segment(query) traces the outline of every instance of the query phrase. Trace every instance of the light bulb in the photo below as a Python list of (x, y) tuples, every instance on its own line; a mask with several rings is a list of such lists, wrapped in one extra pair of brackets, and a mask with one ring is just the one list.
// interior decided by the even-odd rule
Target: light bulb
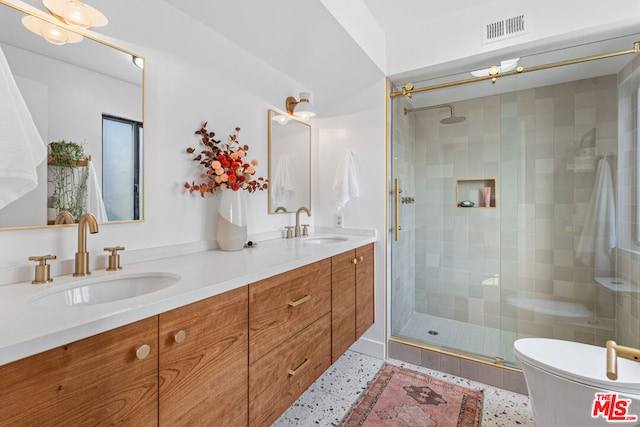
[(282, 115), (279, 115), (272, 117), (272, 121), (273, 120), (282, 125), (283, 125), (287, 124), (290, 119), (284, 115), (280, 114)]
[(315, 114), (313, 111), (303, 110), (301, 111), (294, 111), (294, 115), (304, 120), (306, 120), (310, 118), (315, 116)]
[(67, 34), (66, 36), (66, 31), (62, 30), (58, 27), (53, 25), (43, 25), (40, 31), (41, 36), (50, 43), (57, 45), (63, 45), (67, 43), (68, 39)]
[(30, 31), (42, 37), (50, 43), (57, 45), (62, 45), (66, 43), (77, 43), (83, 40), (83, 36), (65, 29), (57, 25), (29, 15), (22, 18), (22, 24)]
[(66, 22), (70, 25), (85, 29), (92, 25), (91, 13), (84, 3), (75, 0), (71, 0), (66, 3), (62, 10), (62, 16)]

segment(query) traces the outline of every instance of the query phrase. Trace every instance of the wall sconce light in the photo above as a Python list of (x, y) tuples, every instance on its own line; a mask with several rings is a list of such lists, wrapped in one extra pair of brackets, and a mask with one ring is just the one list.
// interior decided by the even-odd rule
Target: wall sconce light
[(21, 21), (26, 28), (32, 32), (42, 37), (51, 44), (58, 45), (63, 45), (67, 43), (77, 43), (83, 40), (83, 36), (63, 28), (57, 25), (38, 18), (37, 17), (28, 15), (23, 17)]
[(83, 29), (91, 27), (98, 27), (107, 25), (108, 21), (104, 14), (92, 7), (78, 0), (42, 0), (44, 5), (54, 17), (68, 25)]
[(300, 92), (300, 100), (298, 101), (293, 97), (289, 96), (286, 100), (286, 109), (289, 114), (300, 118), (306, 120), (310, 118), (315, 116), (315, 112), (313, 110), (313, 105), (310, 100), (310, 93), (304, 92)]

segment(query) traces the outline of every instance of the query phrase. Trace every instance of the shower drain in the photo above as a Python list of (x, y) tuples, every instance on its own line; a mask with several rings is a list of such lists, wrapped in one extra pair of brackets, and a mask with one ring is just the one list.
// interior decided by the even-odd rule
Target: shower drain
[(428, 334), (433, 335), (438, 335), (439, 333), (437, 331), (433, 330), (429, 330), (428, 333)]

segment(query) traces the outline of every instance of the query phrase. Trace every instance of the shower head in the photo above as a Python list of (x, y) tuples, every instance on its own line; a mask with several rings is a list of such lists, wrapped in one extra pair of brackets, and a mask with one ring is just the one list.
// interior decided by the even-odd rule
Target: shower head
[(445, 118), (441, 120), (440, 119), (440, 123), (445, 125), (456, 124), (460, 123), (466, 120), (466, 118), (461, 116), (450, 116), (452, 117)]
[(405, 115), (410, 112), (413, 112), (427, 110), (445, 108), (450, 108), (450, 117), (445, 118), (439, 121), (440, 123), (445, 125), (456, 124), (460, 123), (466, 120), (466, 118), (461, 116), (456, 116), (454, 108), (452, 104), (441, 104), (443, 105), (438, 105), (426, 107), (411, 109), (404, 108), (404, 113)]

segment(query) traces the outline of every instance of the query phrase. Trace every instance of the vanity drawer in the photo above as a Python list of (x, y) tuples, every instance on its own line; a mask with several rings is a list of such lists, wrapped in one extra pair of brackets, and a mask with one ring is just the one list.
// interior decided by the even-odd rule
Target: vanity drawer
[(331, 311), (331, 259), (326, 259), (249, 285), (249, 362), (253, 363), (327, 313)]
[(328, 313), (321, 318), (279, 347), (265, 356), (249, 367), (250, 384), (249, 389), (249, 426), (268, 426), (280, 416), (331, 364), (331, 315)]

